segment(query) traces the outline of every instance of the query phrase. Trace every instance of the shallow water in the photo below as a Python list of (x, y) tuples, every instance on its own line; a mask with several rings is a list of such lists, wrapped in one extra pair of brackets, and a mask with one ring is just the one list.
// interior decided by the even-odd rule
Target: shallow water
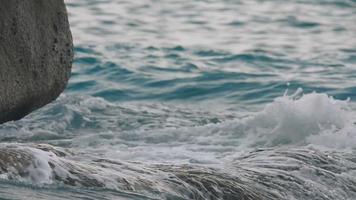
[[(67, 4), (75, 45), (75, 59), (70, 83), (59, 99), (19, 121), (0, 125), (0, 152), (14, 156), (10, 163), (20, 163), (7, 171), (0, 169), (0, 199), (91, 199), (356, 199), (355, 157), (356, 139), (356, 75), (356, 2), (352, 0), (320, 0), (316, 1), (296, 0), (249, 0), (223, 1), (203, 0), (199, 1), (177, 0), (168, 1), (158, 0), (139, 1), (117, 0), (67, 0)], [(54, 147), (44, 147), (37, 144), (50, 144)]]

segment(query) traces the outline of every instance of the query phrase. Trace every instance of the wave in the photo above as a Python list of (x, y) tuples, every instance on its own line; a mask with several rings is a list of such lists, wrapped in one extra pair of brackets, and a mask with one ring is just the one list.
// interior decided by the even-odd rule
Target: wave
[(253, 141), (265, 144), (269, 146), (288, 144), (300, 145), (315, 144), (327, 147), (335, 147), (344, 148), (349, 147), (354, 148), (356, 143), (350, 143), (350, 139), (355, 137), (355, 126), (354, 121), (355, 111), (353, 110), (349, 99), (344, 100), (335, 100), (333, 97), (323, 93), (315, 93), (303, 94), (302, 89), (298, 89), (294, 94), (289, 96), (285, 94), (284, 96), (275, 99), (273, 103), (268, 104), (262, 111), (251, 117), (243, 122), (246, 130)]
[(355, 132), (356, 128), (354, 119), (356, 114), (349, 99), (343, 100), (336, 100), (333, 97), (323, 93), (315, 93), (303, 94), (302, 89), (298, 89), (294, 94), (290, 95), (286, 94), (277, 98), (271, 103), (267, 104), (261, 111), (255, 112), (243, 112), (233, 115), (234, 119), (218, 117), (215, 123), (210, 123), (202, 125), (181, 126), (166, 128), (154, 128), (150, 130), (136, 130), (117, 133), (113, 136), (118, 140), (142, 144), (173, 144), (207, 146), (233, 147), (235, 151), (241, 151), (245, 149), (271, 147), (294, 146), (318, 145), (326, 148), (349, 149), (353, 149), (356, 144), (353, 139), (356, 136)]
[[(108, 102), (101, 98), (93, 98), (62, 96), (58, 101), (20, 121), (5, 124), (0, 129), (3, 134), (0, 146), (0, 180), (11, 182), (20, 182), (40, 187), (100, 188), (133, 194), (142, 195), (146, 198), (161, 199), (247, 199), (351, 199), (356, 197), (356, 180), (353, 175), (356, 164), (354, 155), (355, 141), (354, 105), (348, 100), (337, 100), (323, 93), (312, 93), (306, 94), (300, 89), (290, 95), (286, 93), (265, 106), (261, 111), (217, 114), (213, 111), (206, 112), (180, 107), (167, 105), (129, 104), (120, 105)], [(10, 139), (6, 142), (6, 136), (16, 132), (14, 142)], [(37, 144), (45, 141), (53, 145)], [(50, 121), (60, 121), (63, 123), (50, 123)], [(128, 126), (133, 121), (136, 127)], [(216, 120), (206, 120), (212, 117)]]
[(105, 156), (112, 159), (141, 161), (146, 162), (201, 163), (222, 164), (230, 159), (229, 157), (258, 148), (318, 146), (318, 148), (335, 149), (342, 151), (355, 149), (355, 126), (354, 119), (355, 113), (352, 102), (348, 100), (337, 100), (323, 93), (313, 93), (303, 94), (301, 89), (294, 94), (280, 96), (257, 112), (221, 109), (212, 110), (210, 105), (200, 107), (185, 105), (180, 106), (167, 104), (113, 103), (97, 97), (63, 95), (58, 101), (32, 114), (19, 122), (13, 122), (2, 125), (0, 129), (2, 142), (41, 143), (46, 143), (96, 155)]

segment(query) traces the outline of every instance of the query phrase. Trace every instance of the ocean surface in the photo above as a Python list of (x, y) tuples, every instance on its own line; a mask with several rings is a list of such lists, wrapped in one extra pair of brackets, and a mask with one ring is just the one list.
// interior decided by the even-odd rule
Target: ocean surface
[(139, 1), (123, 0), (66, 0), (75, 47), (75, 58), (70, 82), (64, 93), (54, 102), (36, 111), (21, 120), (0, 125), (0, 153), (11, 156), (11, 160), (0, 155), (0, 162), (13, 167), (0, 171), (0, 199), (16, 200), (99, 199), (233, 199), (249, 199), (356, 200), (356, 1), (352, 0), (146, 0)]

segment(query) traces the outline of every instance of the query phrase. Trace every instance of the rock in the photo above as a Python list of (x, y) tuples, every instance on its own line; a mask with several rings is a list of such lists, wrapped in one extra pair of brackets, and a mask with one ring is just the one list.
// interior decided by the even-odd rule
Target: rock
[(0, 123), (13, 120), (17, 120), (56, 99), (66, 86), (70, 74), (73, 56), (73, 43), (68, 21), (66, 8), (63, 0), (0, 0)]
[[(147, 164), (136, 162), (129, 162), (100, 158), (75, 153), (63, 148), (44, 144), (0, 143), (0, 180), (29, 183), (40, 186), (48, 184), (81, 188), (85, 187), (125, 192), (155, 197), (155, 199), (194, 199), (198, 200), (213, 199), (236, 200), (234, 199), (250, 200), (301, 199), (316, 199), (320, 200), (341, 199), (355, 199), (356, 183), (352, 175), (356, 166), (354, 153), (323, 152), (312, 149), (259, 149), (237, 158), (234, 162), (222, 167), (215, 168), (206, 166), (190, 164)], [(334, 190), (335, 186), (340, 189)]]
[(251, 189), (251, 185), (236, 177), (222, 173), (217, 170), (198, 166), (191, 166), (183, 165), (179, 166), (169, 165), (143, 165), (139, 163), (130, 163), (104, 159), (98, 159), (87, 161), (77, 159), (74, 154), (58, 147), (42, 144), (35, 144), (31, 145), (21, 144), (12, 144), (0, 143), (0, 179), (5, 180), (21, 181), (38, 185), (42, 185), (55, 184), (65, 186), (97, 188), (102, 188), (133, 193), (132, 192), (150, 195), (163, 199), (241, 199), (248, 200), (279, 199), (277, 198), (269, 198), (263, 193), (257, 193), (255, 190)]

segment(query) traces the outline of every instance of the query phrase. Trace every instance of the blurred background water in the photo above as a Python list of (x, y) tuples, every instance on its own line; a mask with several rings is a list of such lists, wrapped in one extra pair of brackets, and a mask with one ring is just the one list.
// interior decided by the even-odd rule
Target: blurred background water
[(290, 83), (292, 88), (302, 87), (306, 91), (326, 92), (340, 98), (353, 97), (355, 90), (354, 78), (355, 50), (355, 6), (353, 1), (346, 0), (299, 1), (184, 1), (142, 1), (138, 2), (118, 1), (78, 1), (68, 2), (70, 16), (76, 47), (76, 60), (69, 92), (79, 92), (101, 97), (109, 101), (131, 101), (135, 100), (172, 101), (196, 102), (217, 101), (221, 104), (259, 104), (269, 102), (282, 94), (286, 88), (286, 83)]
[[(305, 182), (313, 182), (314, 191), (298, 191), (300, 195), (275, 191), (279, 199), (356, 199), (355, 190), (346, 189), (356, 182), (353, 177), (355, 163), (348, 159), (356, 146), (355, 108), (356, 94), (356, 2), (352, 0), (197, 0), (150, 0), (140, 1), (118, 0), (66, 0), (75, 47), (75, 58), (71, 77), (68, 87), (58, 100), (17, 122), (11, 122), (0, 126), (0, 140), (7, 143), (46, 143), (69, 150), (86, 162), (94, 157), (144, 164), (191, 165), (216, 168), (230, 174), (234, 174), (228, 166), (257, 149), (266, 148), (289, 150), (304, 149), (336, 153), (341, 164), (334, 167), (342, 169), (347, 181), (342, 177), (337, 189), (331, 192), (327, 182), (308, 176), (304, 177)], [(53, 184), (40, 186), (32, 182), (5, 181), (0, 182), (0, 193), (6, 199), (21, 199), (26, 195), (30, 199), (140, 199), (147, 198), (170, 199), (164, 195), (118, 190), (107, 187), (103, 189), (66, 187)], [(262, 153), (261, 158), (267, 165), (277, 162)], [(287, 165), (290, 160), (286, 155), (280, 165)], [(297, 170), (296, 178), (306, 173), (302, 170)], [(302, 196), (306, 192), (314, 193), (315, 196)], [(308, 170), (320, 167), (316, 164)], [(338, 173), (331, 170), (327, 173)]]

